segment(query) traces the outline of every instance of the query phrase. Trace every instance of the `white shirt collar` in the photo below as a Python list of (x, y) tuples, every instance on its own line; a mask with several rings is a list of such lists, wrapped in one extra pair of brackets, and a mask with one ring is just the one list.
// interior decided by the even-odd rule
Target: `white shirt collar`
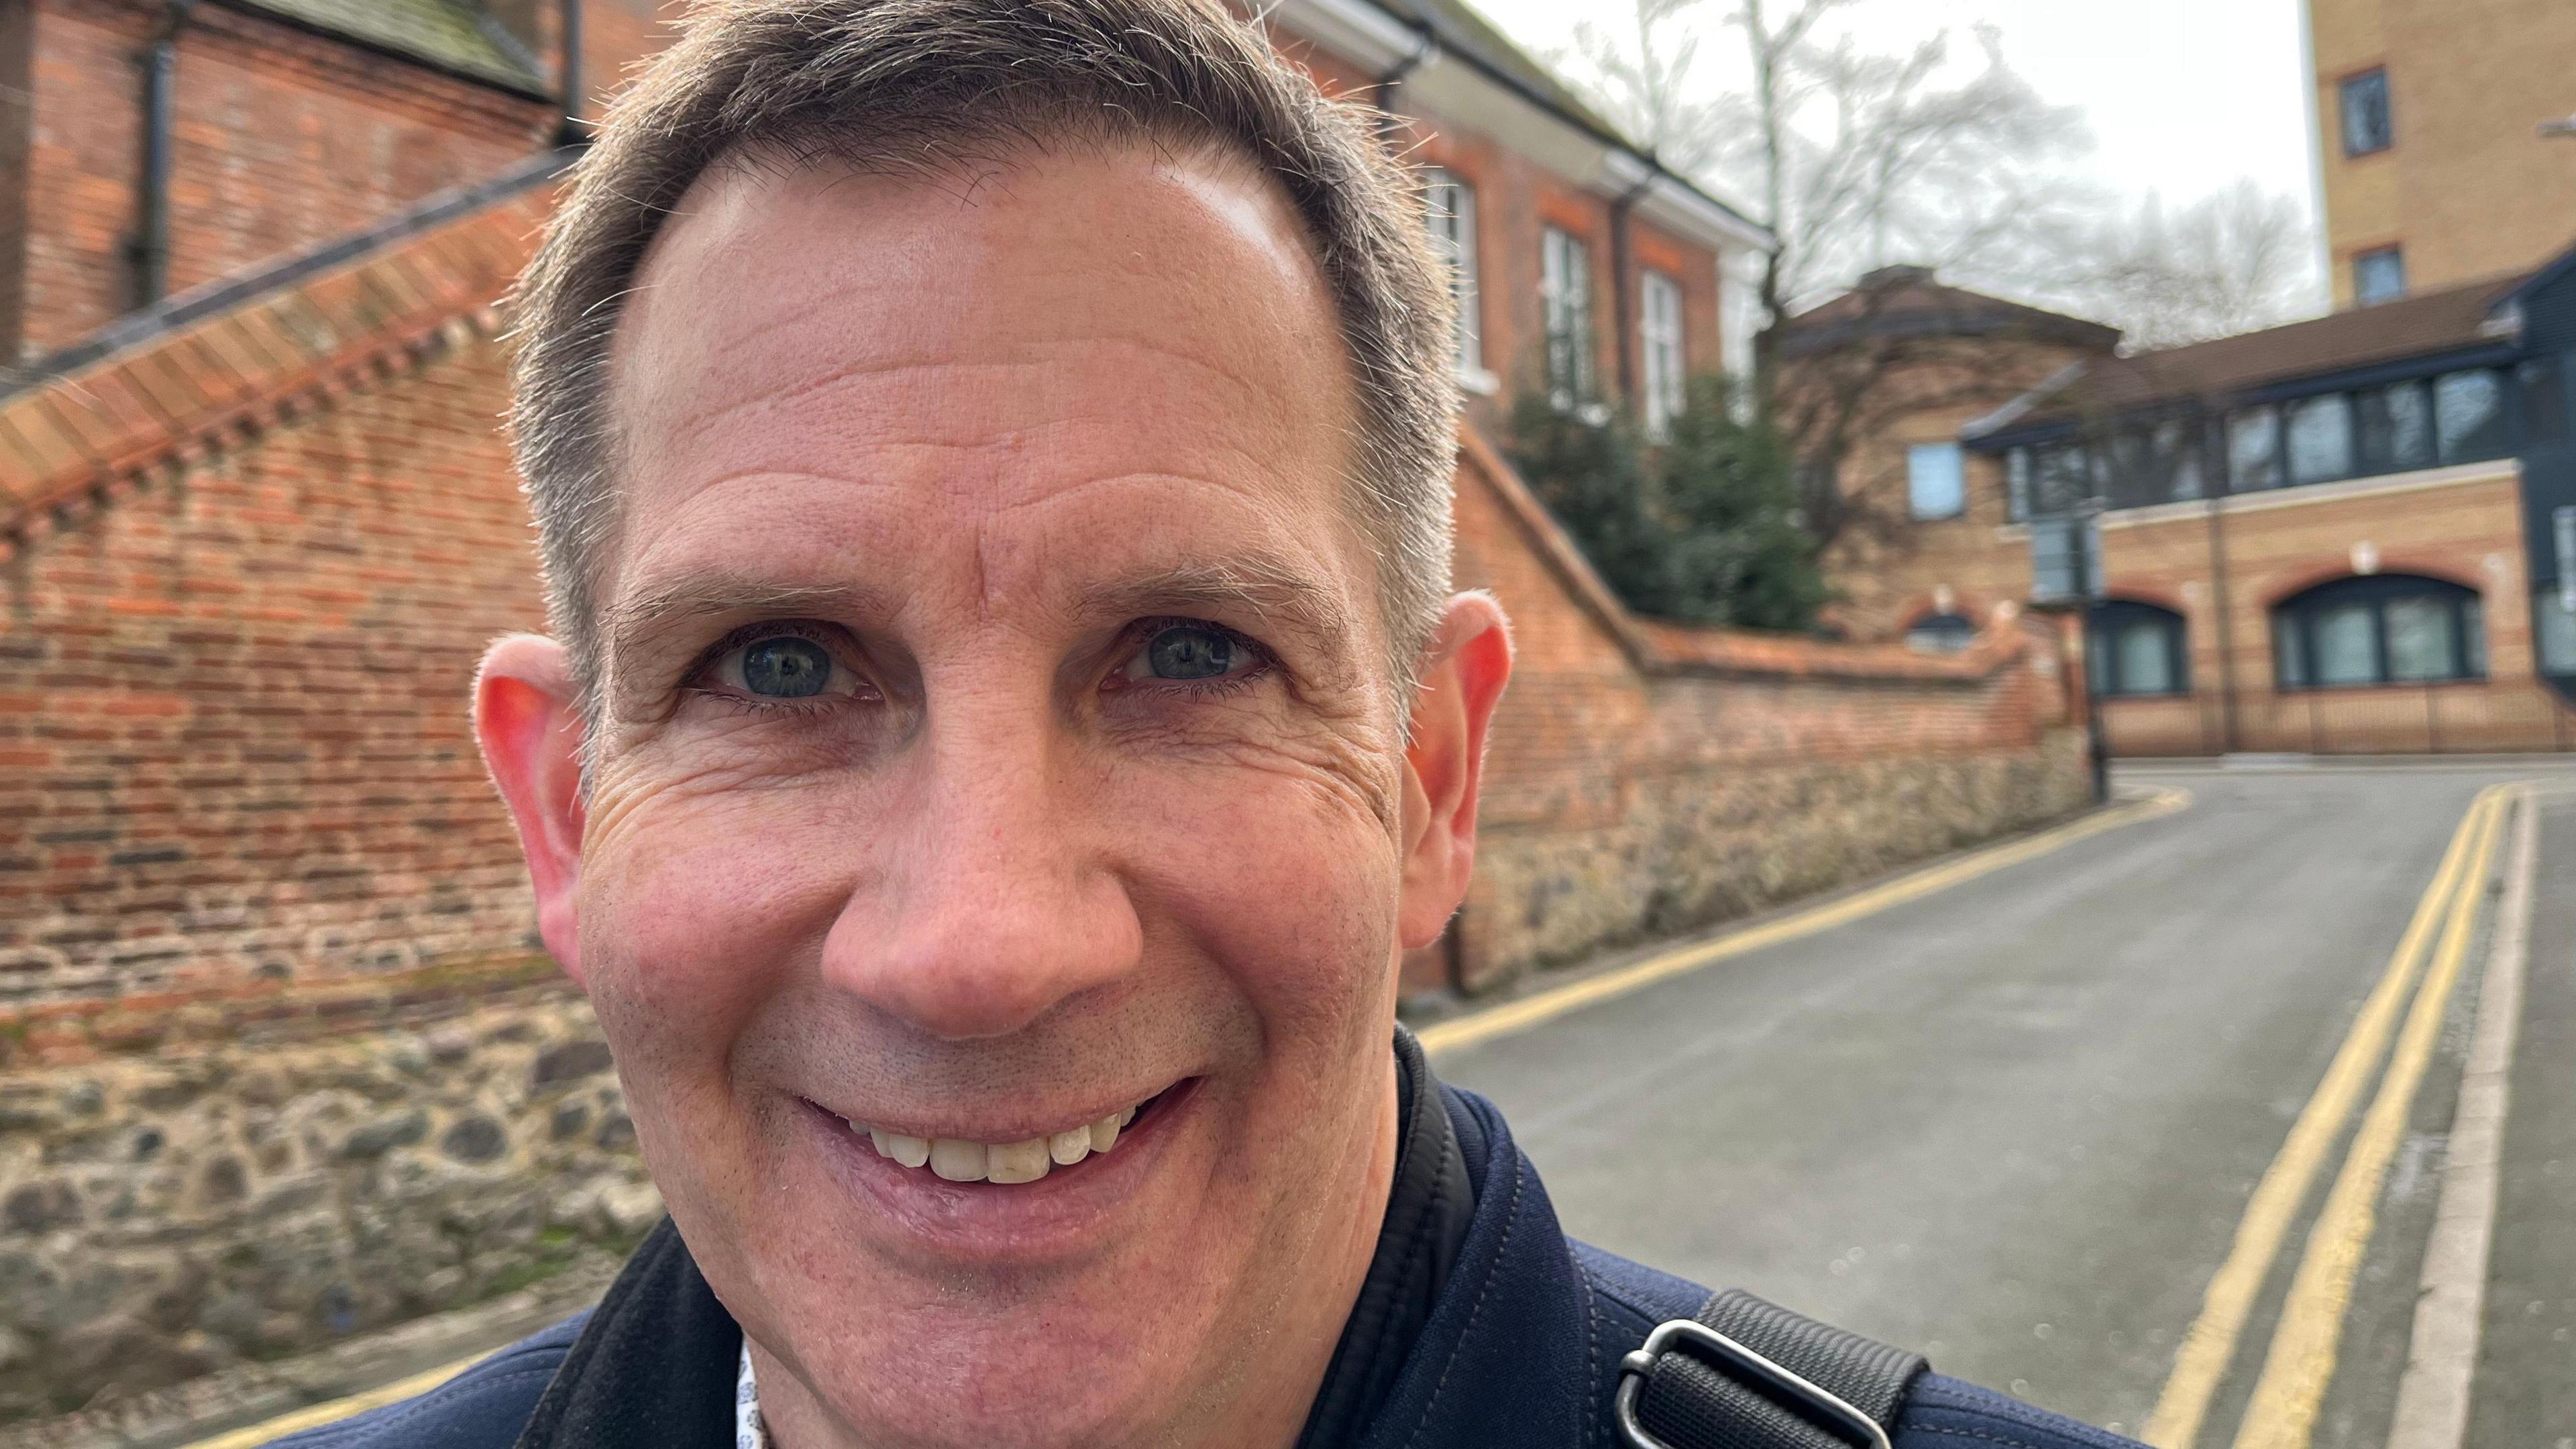
[(770, 1449), (770, 1441), (760, 1409), (753, 1365), (746, 1337), (741, 1351), (735, 1395), (735, 1449)]

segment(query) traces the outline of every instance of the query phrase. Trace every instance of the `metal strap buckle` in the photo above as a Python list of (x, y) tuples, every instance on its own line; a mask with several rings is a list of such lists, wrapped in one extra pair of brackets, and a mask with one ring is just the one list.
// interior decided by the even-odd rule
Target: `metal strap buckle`
[(1886, 1432), (1875, 1420), (1845, 1400), (1698, 1321), (1676, 1318), (1654, 1328), (1642, 1347), (1623, 1357), (1614, 1408), (1619, 1430), (1634, 1449), (1673, 1449), (1644, 1429), (1637, 1416), (1637, 1404), (1647, 1380), (1663, 1356), (1681, 1342), (1710, 1365), (1739, 1379), (1749, 1376), (1822, 1415), (1845, 1433), (1855, 1449), (1892, 1449)]

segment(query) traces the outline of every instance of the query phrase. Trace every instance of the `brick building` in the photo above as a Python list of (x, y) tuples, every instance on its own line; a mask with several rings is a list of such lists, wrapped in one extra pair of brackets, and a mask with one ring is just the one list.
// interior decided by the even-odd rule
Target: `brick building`
[(1880, 387), (1837, 477), (1874, 523), (1828, 555), (1843, 600), (1835, 618), (1857, 637), (1949, 648), (2000, 604), (2059, 592), (2071, 582), (2068, 518), (2098, 515), (2091, 672), (2115, 754), (2576, 749), (2576, 623), (2576, 462), (2566, 442), (2576, 360), (2576, 140), (2544, 137), (2542, 122), (2576, 110), (2576, 8), (2546, 0), (2308, 0), (2321, 121), (2318, 161), (2339, 313), (2212, 343), (2119, 357), (2116, 334), (1949, 288), (1901, 268), (1783, 326), (1790, 398), (1841, 368)]
[[(1842, 548), (1834, 560), (1848, 598), (1840, 618), (1861, 638), (1905, 637), (1929, 652), (1956, 645), (1993, 609), (2066, 592), (2074, 578), (2048, 549), (2053, 521), (2094, 516), (2104, 600), (2091, 608), (2091, 668), (2114, 753), (2527, 751), (2576, 749), (2566, 696), (2576, 685), (2576, 451), (2569, 440), (2576, 395), (2576, 252), (2521, 277), (2456, 287), (2262, 332), (2134, 356), (2043, 341), (2027, 322), (2007, 344), (1962, 334), (1952, 344), (1999, 358), (1994, 376), (2049, 374), (2009, 399), (1965, 394), (1883, 430), (1864, 453), (1880, 471), (1849, 473), (1904, 516), (1875, 549)], [(1955, 317), (2008, 305), (1943, 288)], [(1784, 332), (1784, 351), (1815, 345), (1809, 318)]]
[(1996, 548), (1992, 529), (2005, 523), (2003, 494), (1987, 464), (1959, 447), (1959, 430), (2073, 367), (2111, 357), (2120, 339), (2116, 329), (1942, 284), (1929, 269), (1899, 266), (1874, 271), (1844, 295), (1801, 315), (1780, 329), (1773, 344), (1781, 378), (1775, 404), (1782, 427), (1835, 473), (1843, 504), (1823, 560), (1837, 592), (1824, 617), (1830, 626), (1864, 640), (1893, 640), (1917, 627), (1947, 643), (1969, 639), (2002, 609), (2028, 600), (2026, 560)]
[(1422, 164), (1432, 225), (1457, 266), (1461, 307), (1459, 373), (1472, 421), (1491, 431), (1507, 414), (1510, 397), (1538, 387), (1576, 404), (1627, 398), (1647, 413), (1678, 406), (1685, 377), (1714, 371), (1748, 374), (1756, 319), (1751, 280), (1771, 242), (1767, 231), (1656, 162), (1554, 77), (1458, 0), (1287, 0), (1264, 9), (1283, 49), (1337, 93), (1366, 99), (1394, 115), (1393, 139)]
[[(527, 520), (496, 421), (507, 400), (502, 295), (553, 205), (559, 6), (444, 0), (40, 0), (1, 11), (34, 82), (4, 244), (23, 300), (17, 376), (0, 390), (0, 1414), (59, 1410), (486, 1296), (628, 1241), (655, 1212), (609, 1067), (578, 997), (537, 950), (516, 844), (475, 758), (463, 710), (472, 659), (494, 633), (541, 624)], [(1517, 972), (1713, 920), (2064, 812), (2085, 792), (2059, 631), (2005, 611), (1955, 655), (1673, 628), (1629, 615), (1485, 438), (1516, 388), (1544, 388), (1575, 403), (1652, 395), (1686, 372), (1724, 366), (1748, 338), (1728, 292), (1762, 230), (1666, 174), (1466, 10), (1442, 0), (1291, 0), (1268, 12), (1281, 47), (1339, 87), (1389, 102), (1393, 137), (1430, 163), (1425, 210), (1476, 300), (1460, 342), (1459, 582), (1494, 588), (1517, 619), (1521, 668), (1494, 726), (1476, 887), (1446, 941), (1407, 964), (1412, 985), (1480, 989)], [(156, 94), (168, 106), (169, 296), (142, 308), (133, 239), (152, 210), (140, 157)], [(656, 39), (654, 6), (592, 3), (583, 17), (581, 76), (603, 79)], [(139, 73), (182, 10), (165, 89)]]
[(2557, 0), (2307, 0), (2320, 183), (2335, 304), (2343, 307), (2527, 271), (2576, 242), (2576, 134), (2543, 135), (2545, 123), (2576, 117), (2576, 8)]

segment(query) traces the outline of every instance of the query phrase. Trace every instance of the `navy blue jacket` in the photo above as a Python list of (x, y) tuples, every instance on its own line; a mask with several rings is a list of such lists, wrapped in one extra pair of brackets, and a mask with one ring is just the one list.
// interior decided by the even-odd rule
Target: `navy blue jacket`
[[(1566, 1238), (1543, 1189), (1491, 1102), (1445, 1085), (1440, 1088), (1475, 1183), (1473, 1216), (1458, 1257), (1390, 1392), (1355, 1449), (1482, 1449), (1517, 1445), (1612, 1449), (1620, 1443), (1610, 1412), (1621, 1358), (1663, 1320), (1692, 1316), (1709, 1297), (1705, 1289)], [(508, 1347), (426, 1394), (284, 1440), (280, 1449), (723, 1449), (730, 1444), (738, 1332), (699, 1276), (667, 1222), (639, 1250), (599, 1307)], [(1898, 1417), (1894, 1449), (2135, 1449), (2131, 1441), (1956, 1380), (1927, 1372), (1917, 1380)]]

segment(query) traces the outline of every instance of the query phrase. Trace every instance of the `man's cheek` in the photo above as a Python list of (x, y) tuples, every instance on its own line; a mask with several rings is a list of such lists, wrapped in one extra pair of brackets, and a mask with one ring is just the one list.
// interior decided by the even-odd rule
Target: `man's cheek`
[(778, 972), (819, 946), (847, 895), (847, 884), (826, 843), (827, 818), (796, 800), (763, 794), (728, 797), (667, 792), (619, 812), (612, 830), (586, 848), (581, 915), (585, 958), (594, 962), (594, 992), (648, 1012), (684, 1013), (664, 1028), (696, 1035), (728, 1028), (759, 1005)]
[(1151, 897), (1160, 897), (1178, 929), (1261, 997), (1265, 1016), (1340, 1016), (1372, 1005), (1363, 984), (1381, 970), (1393, 937), (1388, 924), (1400, 882), (1394, 843), (1354, 792), (1318, 790), (1311, 778), (1256, 772), (1218, 780), (1178, 780), (1177, 787), (1130, 798), (1122, 825), (1127, 838), (1149, 843), (1143, 863), (1146, 914), (1158, 914)]

